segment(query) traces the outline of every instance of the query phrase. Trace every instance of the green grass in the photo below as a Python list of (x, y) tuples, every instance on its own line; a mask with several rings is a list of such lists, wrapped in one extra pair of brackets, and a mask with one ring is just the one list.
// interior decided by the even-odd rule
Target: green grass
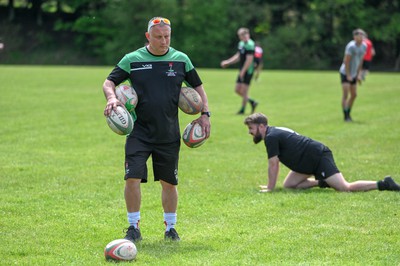
[[(243, 123), (244, 117), (235, 115), (241, 100), (233, 92), (237, 71), (199, 69), (208, 94), (212, 116), (212, 137), (201, 147), (193, 150), (182, 145), (179, 174), (179, 204), (177, 229), (182, 239), (180, 243), (164, 243), (160, 187), (158, 183), (150, 182), (142, 186), (142, 211), (141, 228), (144, 239), (138, 246), (137, 265), (400, 265), (399, 193), (374, 191), (365, 193), (343, 193), (315, 188), (307, 191), (289, 191), (281, 188), (283, 179), (288, 170), (282, 166), (277, 192), (270, 194), (258, 194), (258, 185), (266, 183), (267, 161), (265, 147), (261, 144), (255, 146)], [(2, 265), (108, 265), (103, 256), (103, 249), (108, 242), (124, 236), (122, 229), (128, 226), (123, 196), (123, 161), (124, 137), (118, 136), (109, 129), (102, 114), (105, 104), (101, 86), (112, 67), (48, 67), (0, 66), (0, 256)], [(251, 95), (260, 102), (258, 110), (268, 115), (271, 125), (286, 126), (325, 143), (333, 150), (338, 166), (348, 180), (370, 179), (377, 180), (390, 173), (400, 183), (399, 159), (400, 155), (400, 74), (371, 73), (361, 87), (353, 111), (354, 123), (343, 123), (340, 105), (341, 91), (338, 72), (263, 71), (260, 81), (252, 84)], [(181, 129), (195, 117), (180, 113)]]

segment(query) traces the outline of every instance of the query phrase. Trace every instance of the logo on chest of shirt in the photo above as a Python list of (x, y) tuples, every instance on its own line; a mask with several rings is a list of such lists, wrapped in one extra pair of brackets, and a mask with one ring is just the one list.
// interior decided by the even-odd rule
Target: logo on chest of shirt
[(149, 70), (153, 69), (152, 64), (146, 64), (142, 65), (142, 67), (132, 68), (131, 67), (131, 71), (147, 70), (151, 69)]
[(169, 64), (169, 70), (166, 72), (167, 76), (175, 77), (176, 76), (176, 72), (177, 71), (173, 70), (173, 64), (171, 61)]

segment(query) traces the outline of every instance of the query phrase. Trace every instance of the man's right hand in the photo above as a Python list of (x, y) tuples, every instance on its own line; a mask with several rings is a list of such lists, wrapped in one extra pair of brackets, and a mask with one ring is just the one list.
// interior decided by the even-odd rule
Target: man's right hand
[(110, 116), (112, 109), (114, 109), (119, 105), (123, 106), (122, 105), (118, 99), (114, 97), (112, 97), (108, 99), (106, 106), (104, 110), (104, 116)]

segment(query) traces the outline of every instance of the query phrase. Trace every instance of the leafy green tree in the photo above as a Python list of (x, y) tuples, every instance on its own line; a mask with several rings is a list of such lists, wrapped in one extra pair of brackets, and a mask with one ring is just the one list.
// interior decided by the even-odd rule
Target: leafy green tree
[[(145, 1), (135, 0), (129, 1), (106, 1), (104, 8), (91, 10), (83, 16), (78, 19), (73, 26), (74, 31), (80, 33), (79, 43), (84, 44), (96, 57), (101, 57), (103, 62), (107, 64), (115, 64), (123, 55), (132, 51), (143, 45), (146, 41), (144, 33), (147, 31), (147, 23), (150, 18), (154, 16), (161, 16), (170, 17), (175, 15), (176, 11), (176, 3), (172, 1), (154, 0)], [(155, 14), (155, 10), (159, 10), (157, 14)]]
[[(369, 36), (375, 43), (375, 47), (377, 50), (377, 59), (385, 58), (383, 61), (392, 65), (394, 70), (399, 71), (400, 69), (400, 1), (392, 0), (386, 0), (378, 1), (366, 0), (367, 5), (363, 11), (364, 24), (363, 27), (368, 32)], [(387, 68), (387, 64), (382, 67)]]
[[(33, 55), (39, 52), (46, 53), (50, 52), (49, 47), (57, 47), (56, 41), (68, 38), (71, 42), (70, 53), (79, 52), (95, 59), (94, 61), (106, 64), (115, 64), (124, 54), (143, 46), (146, 40), (144, 35), (148, 20), (154, 16), (166, 16), (172, 21), (172, 46), (188, 54), (197, 67), (219, 67), (219, 61), (235, 52), (238, 40), (236, 32), (239, 27), (246, 27), (250, 29), (254, 40), (260, 41), (265, 51), (266, 68), (337, 69), (341, 62), (345, 45), (352, 39), (351, 33), (354, 28), (364, 28), (375, 45), (377, 55), (374, 60), (373, 67), (400, 70), (400, 2), (396, 0), (337, 0), (333, 1), (317, 0), (222, 0), (214, 1), (192, 0), (32, 0), (28, 3), (24, 0), (0, 1), (0, 37), (7, 43), (12, 43), (2, 53), (3, 57), (12, 58), (11, 53)], [(68, 45), (61, 41), (58, 46), (68, 50)], [(18, 46), (9, 41), (22, 39)], [(10, 29), (10, 19), (16, 31)], [(30, 37), (34, 35), (34, 46)], [(28, 27), (30, 35), (25, 34)]]
[[(367, 31), (375, 44), (381, 44), (375, 47), (379, 53), (384, 53), (385, 62), (393, 65), (397, 70), (400, 63), (399, 47), (400, 39), (400, 13), (398, 1), (389, 0), (385, 1), (363, 0), (339, 0), (335, 1), (315, 0), (303, 1), (300, 6), (290, 1), (281, 1), (269, 0), (273, 14), (271, 22), (271, 33), (266, 39), (267, 52), (271, 54), (270, 61), (266, 66), (284, 68), (338, 68), (342, 59), (345, 45), (352, 39), (352, 31), (356, 28), (362, 28)], [(296, 63), (291, 62), (289, 58), (296, 59)], [(280, 19), (277, 19), (274, 13), (278, 13)], [(385, 47), (389, 49), (380, 50), (379, 47)], [(388, 69), (388, 64), (383, 67)]]
[[(192, 1), (186, 1), (185, 5), (180, 7), (181, 9), (179, 23), (177, 30), (179, 34), (176, 39), (176, 46), (188, 53), (196, 65), (218, 67), (221, 60), (226, 56), (227, 52), (231, 54), (236, 48), (231, 40), (236, 37), (237, 28), (242, 25), (240, 17), (237, 13), (237, 10), (230, 10), (225, 8), (235, 2), (230, 0), (212, 1), (205, 5), (203, 0), (194, 0)], [(196, 9), (196, 13), (191, 11)]]

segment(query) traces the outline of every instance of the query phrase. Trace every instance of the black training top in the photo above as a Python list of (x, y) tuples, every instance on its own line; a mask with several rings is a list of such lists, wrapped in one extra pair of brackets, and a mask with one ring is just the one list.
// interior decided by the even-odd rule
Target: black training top
[(299, 173), (312, 174), (320, 161), (323, 151), (326, 147), (324, 144), (301, 135), (290, 129), (282, 127), (272, 127), (268, 126), (265, 138), (264, 140), (269, 158), (277, 156), (282, 163), (290, 169)]
[[(239, 66), (240, 71), (243, 67), (247, 58), (247, 55), (252, 54), (254, 55), (255, 48), (255, 44), (253, 40), (251, 39), (250, 39), (246, 42), (240, 41), (238, 45), (238, 51), (240, 55)], [(254, 62), (252, 62), (246, 73), (251, 74), (254, 72)]]
[(187, 55), (170, 47), (168, 52), (164, 55), (158, 56), (151, 54), (145, 46), (135, 51), (125, 55), (109, 75), (107, 79), (113, 81), (117, 85), (128, 79), (138, 96), (138, 103), (135, 110), (137, 117), (134, 128), (130, 136), (137, 138), (150, 143), (171, 143), (180, 140), (180, 133), (178, 117), (178, 104), (181, 87), (183, 81), (193, 88), (202, 84), (201, 80)]

